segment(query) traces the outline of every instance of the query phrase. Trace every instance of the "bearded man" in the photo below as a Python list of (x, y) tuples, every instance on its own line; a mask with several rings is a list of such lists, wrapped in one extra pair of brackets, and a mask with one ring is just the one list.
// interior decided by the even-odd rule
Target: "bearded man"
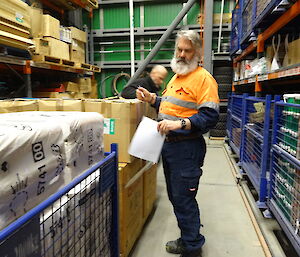
[(180, 254), (180, 257), (197, 257), (201, 256), (201, 250), (206, 238), (200, 232), (200, 213), (198, 204), (196, 198), (204, 160), (206, 152), (206, 145), (203, 135), (217, 124), (219, 113), (219, 106), (218, 87), (216, 82), (209, 72), (199, 66), (201, 43), (200, 37), (197, 32), (188, 30), (178, 31), (175, 46), (175, 52), (174, 57), (171, 62), (171, 68), (176, 73), (169, 83), (161, 98), (143, 88), (139, 88), (136, 93), (138, 99), (152, 104), (158, 111), (158, 117), (159, 121), (157, 129), (162, 134), (166, 134), (166, 139), (163, 146), (162, 153), (162, 158), (168, 196), (173, 208), (178, 224), (180, 231), (180, 237), (176, 240), (167, 242), (166, 247), (167, 252), (176, 254)]

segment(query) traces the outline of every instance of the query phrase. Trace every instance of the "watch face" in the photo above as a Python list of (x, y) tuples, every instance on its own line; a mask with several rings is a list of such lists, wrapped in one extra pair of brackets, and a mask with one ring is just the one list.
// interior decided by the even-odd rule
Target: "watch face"
[(183, 119), (181, 119), (181, 129), (184, 129), (186, 126), (186, 121)]

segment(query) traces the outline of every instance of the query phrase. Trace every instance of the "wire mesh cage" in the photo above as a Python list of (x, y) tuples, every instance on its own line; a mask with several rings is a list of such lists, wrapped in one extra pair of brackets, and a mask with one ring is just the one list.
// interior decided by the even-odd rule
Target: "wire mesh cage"
[(233, 95), (231, 96), (230, 109), (230, 122), (228, 125), (230, 126), (229, 130), (230, 134), (229, 139), (230, 139), (229, 143), (235, 153), (239, 156), (240, 156), (241, 139), (242, 131), (242, 121), (243, 107), (243, 103), (245, 96), (241, 95)]
[[(27, 257), (64, 257), (68, 256), (81, 257), (115, 257), (119, 256), (118, 241), (118, 218), (117, 176), (117, 160), (115, 152), (110, 154), (102, 161), (81, 175), (66, 186), (20, 218), (16, 221), (0, 232), (0, 256), (7, 256), (7, 257), (18, 256), (13, 253), (18, 249), (23, 252), (22, 256)], [(28, 231), (28, 238), (26, 238), (26, 231)], [(1, 254), (5, 252), (6, 255)]]
[(274, 131), (272, 140), (271, 169), (271, 182), (269, 200), (268, 204), (270, 209), (291, 241), (297, 252), (300, 255), (300, 179), (300, 160), (299, 156), (300, 136), (299, 138), (300, 99), (300, 95), (284, 95), (285, 102), (281, 101), (275, 103), (274, 118)]
[(254, 12), (253, 14), (254, 6), (254, 1), (252, 0), (247, 0), (249, 1), (244, 1), (242, 15), (241, 14), (242, 25), (241, 34), (241, 38), (242, 44), (248, 37), (253, 29), (253, 20)]
[(268, 186), (267, 171), (269, 170), (271, 141), (273, 116), (273, 107), (271, 103), (271, 96), (269, 95), (264, 98), (250, 97), (245, 98), (244, 131), (242, 137), (242, 144), (241, 163), (243, 167), (259, 195), (259, 207), (265, 207), (265, 204), (268, 191)]

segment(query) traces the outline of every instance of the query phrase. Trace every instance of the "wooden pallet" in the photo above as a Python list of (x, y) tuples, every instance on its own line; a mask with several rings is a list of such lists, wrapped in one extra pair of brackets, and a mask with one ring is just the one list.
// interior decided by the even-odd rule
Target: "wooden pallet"
[(101, 68), (97, 66), (92, 65), (92, 68), (94, 72), (101, 72)]
[(84, 69), (89, 71), (93, 71), (93, 68), (91, 64), (81, 63), (75, 63), (75, 67), (80, 69)]
[(45, 63), (49, 64), (53, 64), (66, 67), (70, 67), (74, 68), (75, 66), (75, 62), (68, 60), (58, 58), (44, 55), (34, 55), (32, 58), (33, 61)]

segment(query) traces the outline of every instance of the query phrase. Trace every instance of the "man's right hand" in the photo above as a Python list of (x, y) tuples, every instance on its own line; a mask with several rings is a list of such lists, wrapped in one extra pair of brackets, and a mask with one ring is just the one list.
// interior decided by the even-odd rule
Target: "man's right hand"
[(154, 104), (156, 99), (156, 95), (155, 93), (151, 93), (146, 89), (142, 87), (139, 87), (136, 91), (136, 96), (138, 100), (139, 98), (139, 100), (153, 104)]

